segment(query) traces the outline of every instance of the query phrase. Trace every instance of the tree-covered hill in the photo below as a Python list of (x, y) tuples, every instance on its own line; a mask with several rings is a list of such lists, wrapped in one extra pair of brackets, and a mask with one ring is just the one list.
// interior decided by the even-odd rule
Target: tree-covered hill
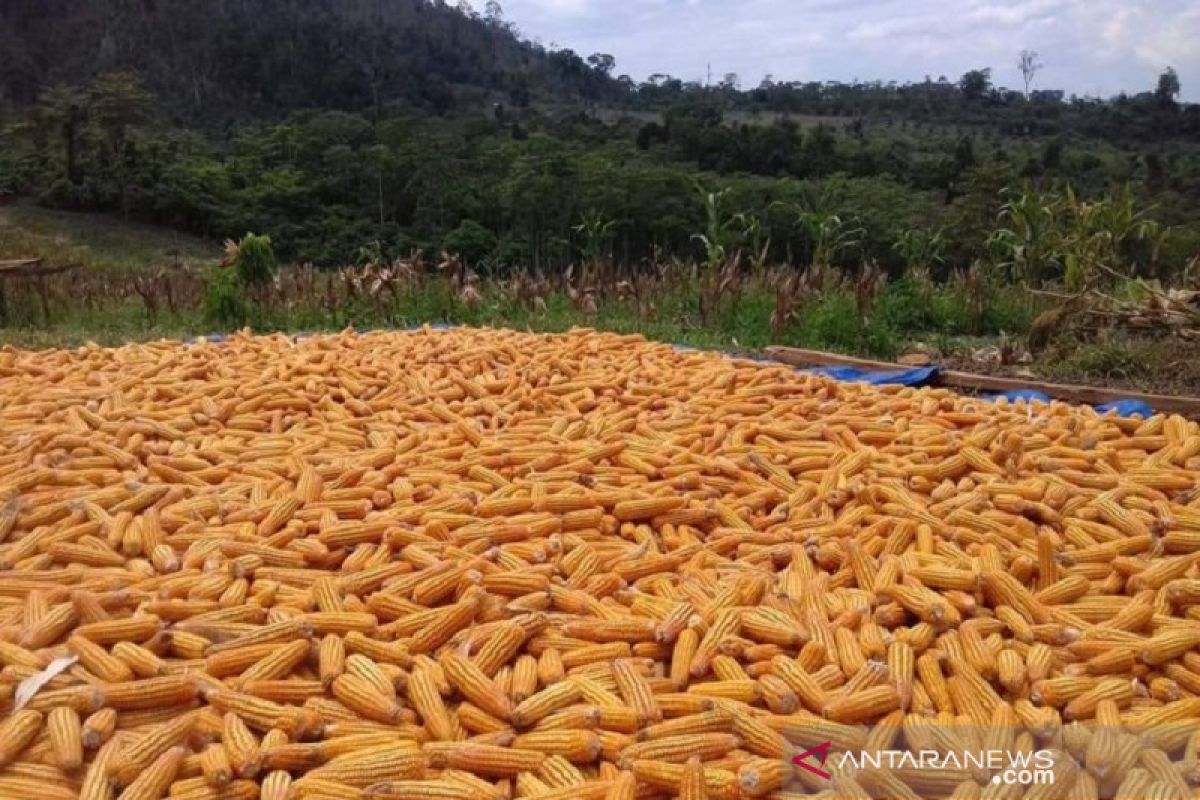
[(624, 266), (705, 255), (698, 236), (713, 223), (699, 198), (723, 189), (723, 212), (750, 233), (728, 236), (728, 249), (802, 266), (825, 248), (828, 231), (814, 220), (837, 220), (854, 246), (838, 249), (837, 265), (850, 270), (867, 261), (898, 272), (915, 242), (938, 242), (934, 271), (943, 274), (997, 257), (995, 233), (1003, 206), (1028, 199), (1031, 231), (1066, 213), (1064, 202), (1035, 203), (1039, 197), (1122, 198), (1118, 206), (1160, 226), (1161, 235), (1136, 247), (1146, 275), (1182, 272), (1200, 249), (1200, 105), (1179, 103), (1179, 78), (1169, 69), (1141, 94), (1104, 99), (1072, 97), (1046, 87), (1017, 91), (994, 85), (988, 68), (914, 83), (771, 80), (743, 89), (734, 75), (707, 86), (657, 74), (639, 83), (621, 75), (611, 56), (542, 47), (511, 27), (495, 1), (478, 14), (470, 5), (417, 0), (0, 0), (0, 198), (14, 194), (52, 208), (107, 212), (220, 240), (253, 231), (271, 235), (282, 258), (324, 265), (448, 249), (468, 254), (474, 267), (554, 271), (600, 252)]
[(377, 114), (398, 110), (447, 111), (462, 94), (482, 101), (521, 104), (544, 97), (599, 100), (615, 96), (619, 85), (607, 74), (603, 57), (590, 64), (569, 50), (549, 51), (522, 38), (503, 20), (498, 5), (491, 4), (486, 14), (427, 0), (63, 0), (6, 0), (0, 4), (0, 99), (19, 106), (32, 104), (43, 90), (56, 84), (82, 84), (110, 70), (134, 70), (173, 117), (209, 127), (215, 122), (275, 116), (295, 109), (322, 108)]

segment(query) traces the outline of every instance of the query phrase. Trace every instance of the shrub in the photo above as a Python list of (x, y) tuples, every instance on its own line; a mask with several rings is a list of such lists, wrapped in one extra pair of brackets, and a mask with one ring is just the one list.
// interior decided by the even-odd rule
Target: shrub
[(89, 210), (94, 206), (96, 198), (93, 188), (90, 184), (77, 184), (64, 179), (60, 179), (53, 182), (36, 200), (39, 204), (47, 207), (74, 211)]
[(273, 247), (269, 236), (248, 233), (238, 244), (233, 259), (233, 266), (236, 271), (236, 277), (243, 287), (256, 287), (265, 285), (270, 281), (277, 267), (277, 262)]
[(873, 318), (880, 320), (888, 326), (903, 333), (922, 332), (937, 327), (932, 302), (932, 292), (926, 291), (909, 277), (905, 276), (885, 286), (876, 302)]
[(456, 228), (448, 233), (443, 240), (443, 250), (460, 257), (469, 265), (476, 265), (492, 254), (496, 247), (496, 238), (492, 232), (473, 220), (467, 218)]
[(1127, 346), (1113, 343), (1097, 343), (1081, 346), (1065, 359), (1064, 366), (1085, 375), (1109, 378), (1127, 378), (1140, 374), (1147, 369), (1141, 358)]
[(249, 315), (249, 304), (244, 296), (243, 285), (239, 275), (233, 268), (217, 268), (206, 277), (203, 302), (203, 314), (206, 322), (226, 329), (240, 327), (246, 323)]
[(862, 329), (854, 299), (848, 292), (838, 292), (826, 296), (802, 311), (797, 326), (797, 333), (802, 342), (816, 346), (853, 349), (859, 345)]

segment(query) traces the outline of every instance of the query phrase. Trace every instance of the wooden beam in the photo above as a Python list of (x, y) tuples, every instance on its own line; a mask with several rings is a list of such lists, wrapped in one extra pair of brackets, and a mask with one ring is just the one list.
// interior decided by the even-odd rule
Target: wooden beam
[(894, 371), (912, 368), (897, 364), (871, 360), (820, 351), (780, 346), (765, 347), (766, 354), (773, 359), (795, 366), (851, 366), (865, 369)]
[[(1096, 405), (1123, 399), (1142, 400), (1157, 412), (1179, 414), (1200, 420), (1200, 398), (1154, 394), (1115, 389), (1068, 384), (1059, 384), (1027, 379), (992, 376), (943, 369), (933, 380), (936, 385), (968, 390), (1001, 392), (1019, 389), (1030, 389), (1042, 392), (1048, 396), (1069, 402)], [(776, 360), (795, 366), (850, 366), (875, 370), (900, 370), (908, 368), (897, 364), (850, 357), (819, 351), (776, 346), (766, 348), (767, 355)]]

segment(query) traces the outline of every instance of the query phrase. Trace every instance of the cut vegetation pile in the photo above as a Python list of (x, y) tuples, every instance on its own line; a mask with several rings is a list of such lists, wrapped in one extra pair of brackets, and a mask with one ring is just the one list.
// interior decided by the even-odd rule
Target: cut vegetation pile
[[(0, 703), (0, 798), (378, 799), (765, 797), (784, 786), (843, 797), (1017, 796), (986, 771), (844, 770), (832, 758), (833, 784), (805, 770), (791, 777), (784, 732), (803, 750), (830, 739), (837, 749), (929, 741), (930, 723), (944, 722), (934, 750), (989, 725), (996, 747), (1056, 751), (1054, 796), (1176, 797), (1196, 780), (1200, 724), (1199, 428), (1181, 418), (1117, 419), (1079, 408), (993, 404), (936, 390), (870, 388), (589, 330), (554, 336), (461, 329), (306, 338), (236, 336), (228, 342), (0, 353)], [(30, 677), (69, 663), (28, 698)]]

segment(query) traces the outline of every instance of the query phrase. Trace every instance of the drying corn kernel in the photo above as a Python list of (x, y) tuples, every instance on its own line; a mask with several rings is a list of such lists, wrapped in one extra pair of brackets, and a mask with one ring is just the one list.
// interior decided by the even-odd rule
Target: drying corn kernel
[[(1183, 418), (1121, 419), (1078, 408), (986, 402), (941, 391), (840, 384), (787, 369), (584, 330), (546, 337), (498, 330), (253, 337), (0, 355), (0, 797), (102, 800), (359, 800), (684, 797), (693, 800), (770, 796), (786, 788), (828, 796), (918, 797), (931, 779), (914, 771), (834, 777), (825, 787), (791, 775), (783, 731), (801, 729), (844, 746), (882, 735), (853, 725), (1006, 724), (1024, 740), (1086, 753), (1082, 767), (1055, 775), (1074, 797), (1153, 794), (1200, 780), (1199, 736), (1122, 746), (1120, 728), (1186, 722), (1200, 729), (1200, 428)], [(984, 776), (964, 772), (946, 789), (957, 797), (999, 797)]]

